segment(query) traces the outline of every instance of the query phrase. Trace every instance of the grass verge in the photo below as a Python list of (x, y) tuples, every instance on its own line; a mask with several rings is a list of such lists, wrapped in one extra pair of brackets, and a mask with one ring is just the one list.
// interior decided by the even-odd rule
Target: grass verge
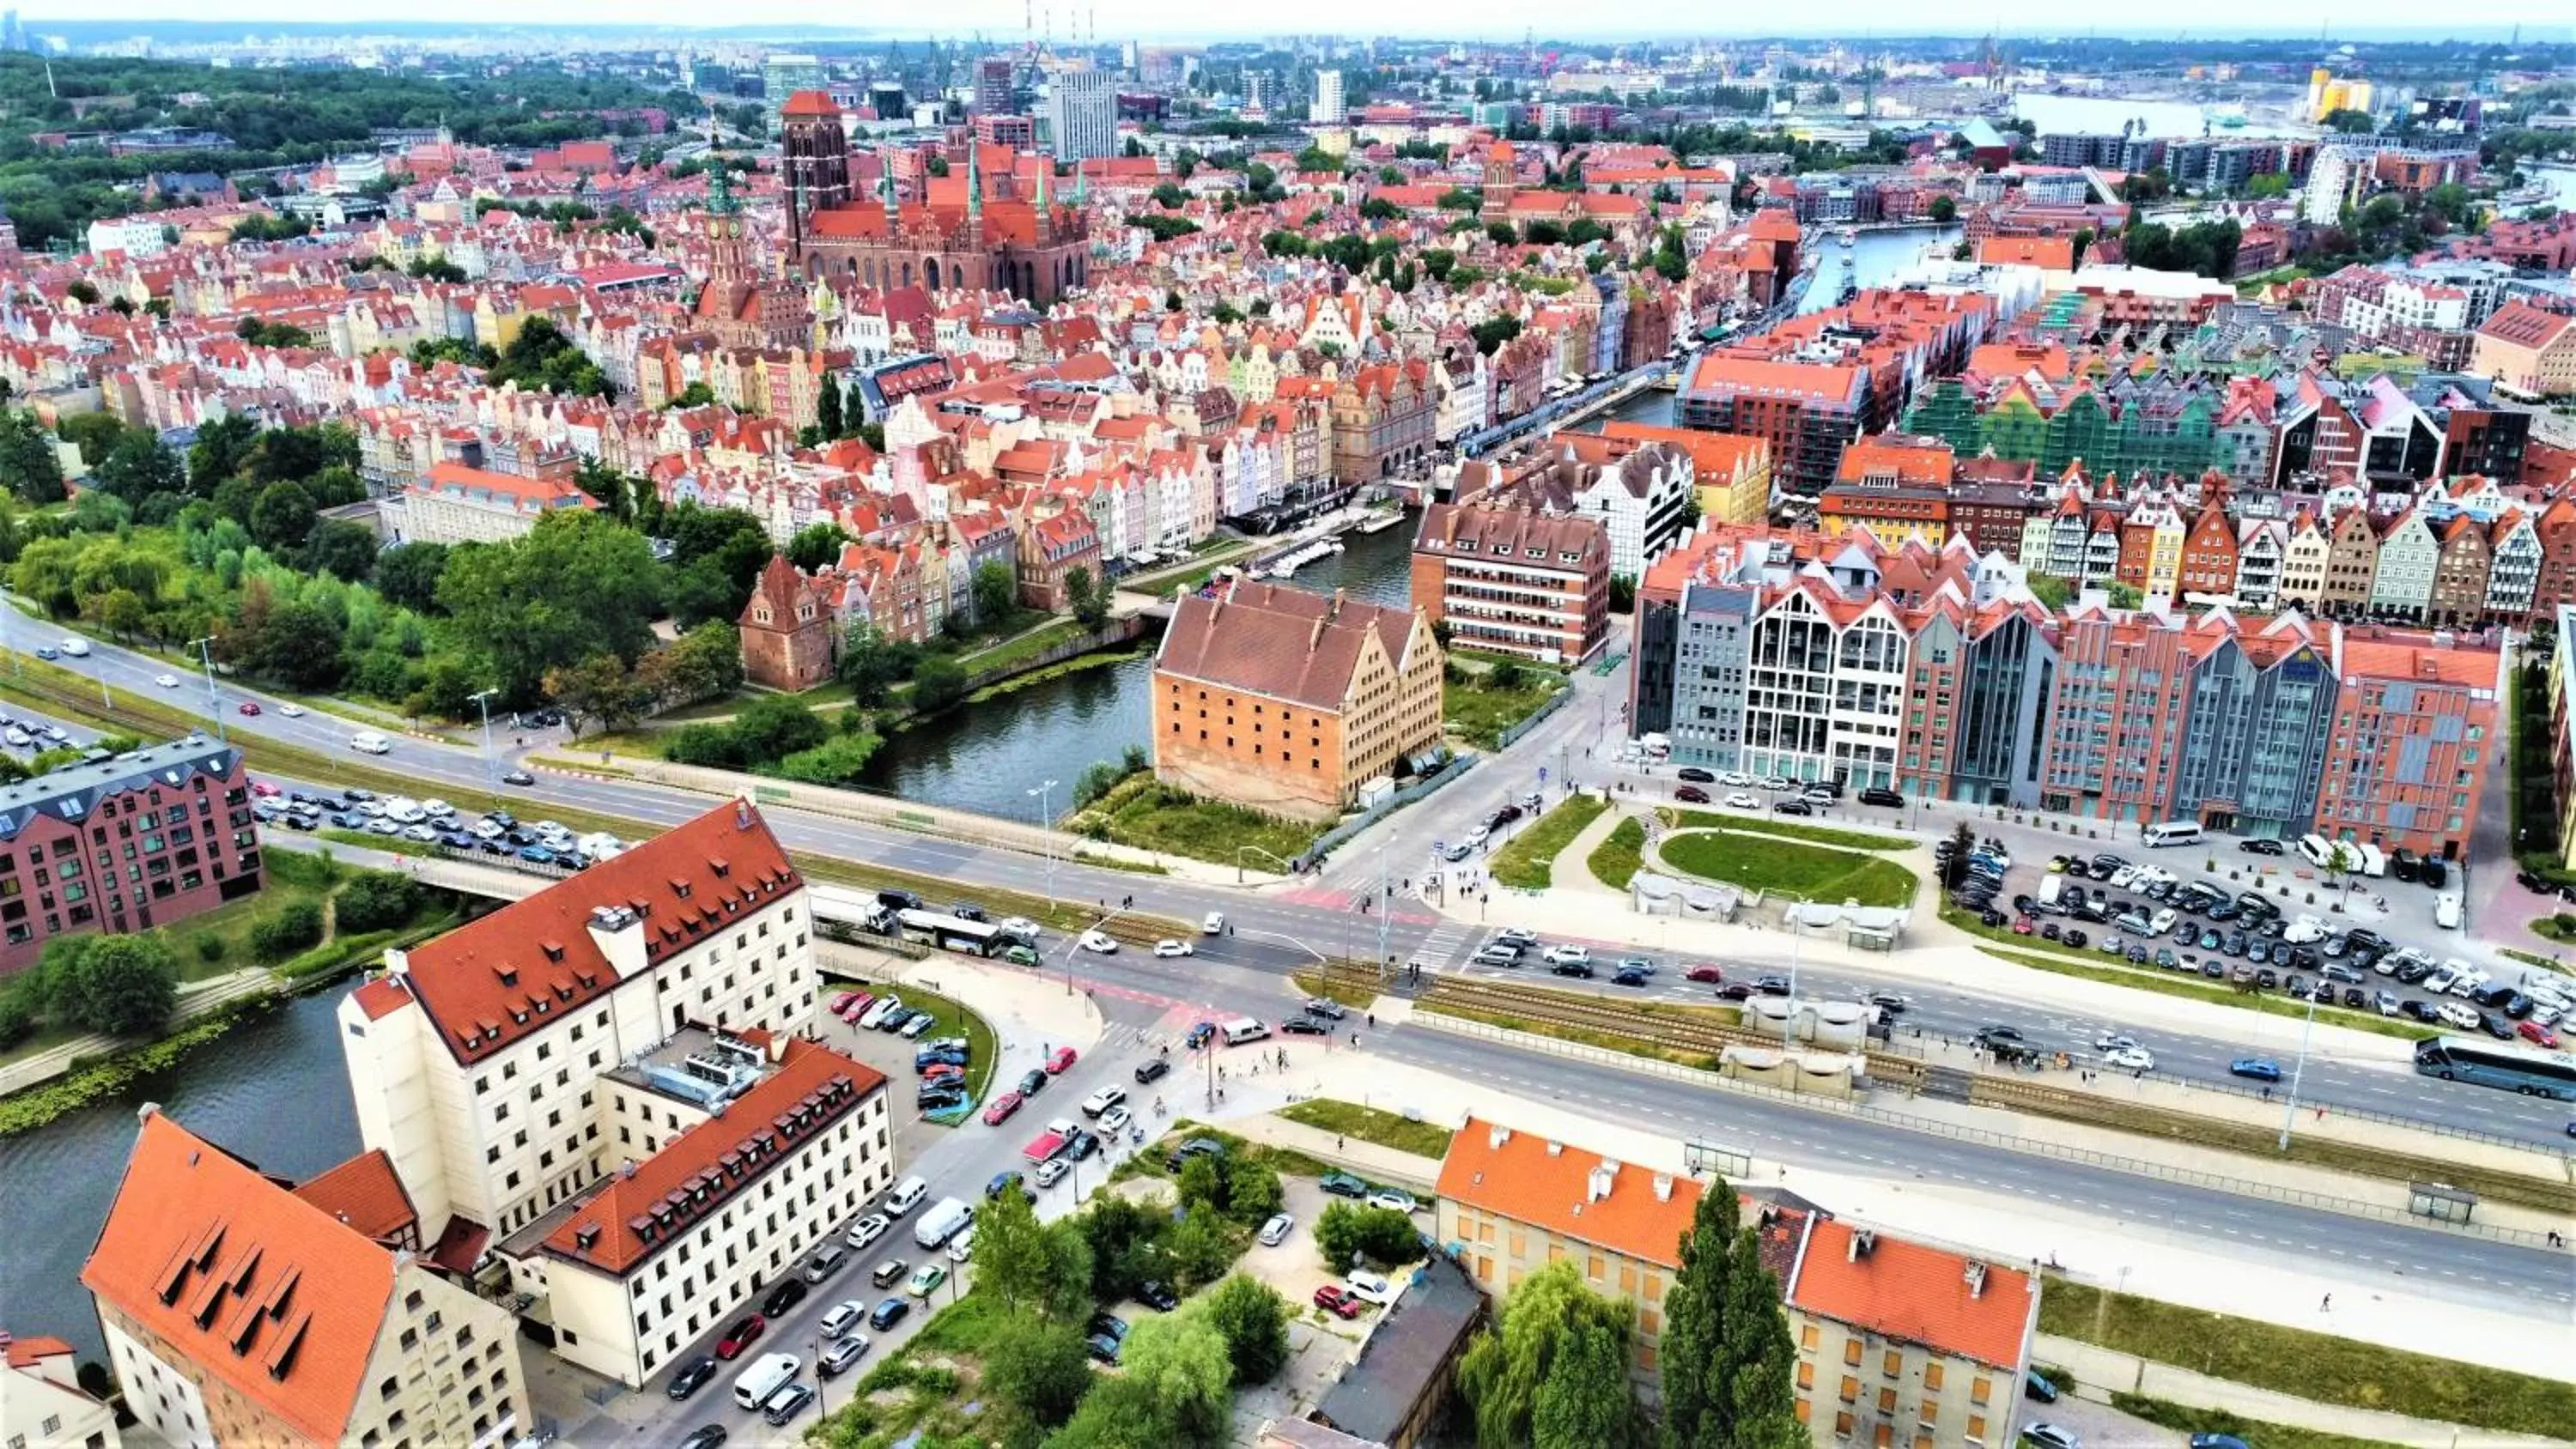
[(2195, 1408), (2125, 1392), (2113, 1392), (2111, 1399), (2113, 1408), (2164, 1427), (2191, 1434), (2206, 1433), (2226, 1434), (2266, 1449), (2386, 1449), (2381, 1441), (2374, 1441), (2293, 1426), (2248, 1420), (2224, 1410)]
[(1729, 830), (1692, 830), (1667, 837), (1659, 853), (1666, 864), (1686, 873), (1755, 890), (1784, 893), (1823, 903), (1855, 901), (1863, 906), (1900, 907), (1911, 902), (1918, 883), (1913, 873), (1893, 862), (1865, 854)]
[(1793, 818), (1777, 817), (1760, 818), (1664, 807), (1658, 812), (1668, 826), (1678, 829), (1712, 829), (1736, 833), (1782, 837), (1820, 845), (1867, 851), (1899, 851), (1914, 848), (1919, 842), (1902, 837), (1802, 822)]
[(1544, 889), (1552, 884), (1552, 862), (1574, 839), (1609, 807), (1603, 800), (1587, 795), (1578, 795), (1562, 801), (1492, 854), (1488, 870), (1493, 880), (1510, 888)]
[(2185, 1307), (2051, 1276), (2041, 1299), (2039, 1330), (2187, 1369), (2317, 1402), (2398, 1413), (2446, 1423), (2556, 1437), (2576, 1418), (2576, 1384)]
[[(2239, 992), (2233, 985), (2195, 977), (2189, 979), (2151, 967), (2142, 968), (2045, 949), (2032, 938), (2013, 935), (2008, 928), (1984, 926), (1976, 917), (1951, 906), (1943, 907), (1941, 920), (1973, 935), (2010, 948), (1980, 947), (2000, 959), (2069, 976), (2291, 1018), (2304, 1018), (2308, 1004), (2283, 996)], [(2434, 1029), (2368, 1012), (2320, 1005), (2318, 1020), (2408, 1041), (2419, 1041), (2438, 1034)]]
[(1493, 673), (1480, 673), (1468, 665), (1455, 663), (1443, 686), (1443, 717), (1447, 730), (1477, 748), (1490, 751), (1498, 748), (1502, 733), (1532, 715), (1565, 685), (1563, 677), (1555, 672), (1515, 661), (1507, 672), (1495, 666), (1505, 683), (1492, 683)]
[(1645, 837), (1643, 823), (1633, 818), (1622, 821), (1588, 857), (1587, 866), (1597, 881), (1615, 889), (1625, 890), (1641, 866)]
[(1716, 1072), (1720, 1065), (1719, 1059), (1709, 1053), (1662, 1047), (1631, 1037), (1590, 1030), (1582, 1027), (1537, 1020), (1445, 1002), (1435, 1002), (1428, 1008), (1442, 1014), (1474, 1021), (1502, 1029), (1546, 1036), (1642, 1058)]
[(1370, 986), (1362, 985), (1339, 975), (1330, 976), (1311, 972), (1292, 975), (1292, 983), (1308, 996), (1329, 999), (1348, 1007), (1366, 1010), (1373, 1006), (1378, 993)]
[(1351, 1136), (1397, 1151), (1434, 1159), (1445, 1157), (1454, 1131), (1430, 1122), (1410, 1120), (1396, 1113), (1331, 1099), (1312, 1099), (1285, 1106), (1275, 1114), (1283, 1119), (1344, 1136)]
[(1158, 783), (1149, 772), (1130, 776), (1066, 822), (1074, 833), (1139, 849), (1152, 850), (1232, 866), (1251, 856), (1250, 864), (1266, 871), (1279, 870), (1278, 862), (1301, 856), (1324, 831), (1322, 825), (1262, 814), (1242, 807), (1194, 796)]

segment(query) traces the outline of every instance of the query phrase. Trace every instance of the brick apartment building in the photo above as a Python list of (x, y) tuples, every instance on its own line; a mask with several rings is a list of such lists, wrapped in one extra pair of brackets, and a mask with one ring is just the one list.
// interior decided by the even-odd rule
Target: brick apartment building
[(1328, 820), (1351, 806), (1363, 784), (1396, 774), (1404, 762), (1440, 745), (1444, 656), (1425, 615), (1245, 580), (1226, 591), (1184, 596), (1158, 650), (1152, 686), (1155, 775), (1166, 785), (1271, 814)]
[(1515, 655), (1548, 664), (1571, 664), (1589, 658), (1608, 637), (1610, 549), (1606, 528), (1596, 518), (1548, 516), (1523, 505), (1433, 503), (1426, 508), (1411, 555), (1410, 596), (1435, 625), (1446, 621), (1452, 646)]
[(241, 751), (198, 735), (109, 758), (68, 766), (0, 787), (0, 977), (33, 965), (50, 937), (94, 931), (125, 933), (172, 925), (220, 904), (253, 895), (262, 887), (261, 854)]

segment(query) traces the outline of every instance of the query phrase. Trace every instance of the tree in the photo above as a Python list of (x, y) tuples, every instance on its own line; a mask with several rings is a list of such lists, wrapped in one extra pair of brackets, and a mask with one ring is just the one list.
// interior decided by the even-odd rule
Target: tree
[(1325, 1260), (1337, 1269), (1349, 1267), (1361, 1259), (1387, 1266), (1416, 1261), (1423, 1255), (1418, 1232), (1408, 1215), (1393, 1209), (1337, 1201), (1327, 1205), (1317, 1219), (1312, 1232)]
[(1960, 820), (1950, 836), (1951, 848), (1950, 855), (1941, 864), (1940, 872), (1943, 891), (1954, 891), (1964, 882), (1970, 858), (1978, 843), (1976, 832), (1971, 822)]
[(2053, 612), (2063, 611), (2072, 600), (2074, 592), (2071, 581), (2058, 576), (2041, 573), (2032, 573), (2027, 576), (2027, 587), (2037, 601)]
[(258, 922), (250, 933), (253, 953), (265, 961), (281, 961), (319, 944), (324, 939), (325, 925), (320, 902), (311, 900), (297, 900), (289, 903), (272, 916)]
[(1930, 220), (1939, 225), (1948, 225), (1956, 219), (1957, 211), (1957, 204), (1954, 198), (1946, 194), (1934, 196), (1927, 209), (1927, 214)]
[(657, 703), (665, 707), (727, 696), (740, 689), (744, 679), (737, 628), (729, 622), (711, 621), (684, 632), (679, 639), (642, 657), (636, 671), (650, 688)]
[(65, 441), (73, 443), (79, 448), (83, 464), (95, 470), (126, 432), (125, 426), (112, 415), (104, 412), (92, 412), (62, 417), (57, 424), (58, 435)]
[(977, 565), (972, 573), (971, 590), (976, 622), (986, 628), (1000, 628), (1019, 612), (1017, 588), (1011, 567), (997, 560)]
[(1087, 567), (1077, 565), (1067, 571), (1064, 582), (1068, 605), (1076, 620), (1089, 630), (1099, 630), (1107, 620), (1111, 596), (1108, 588), (1097, 580)]
[(665, 404), (666, 409), (685, 409), (707, 406), (717, 402), (716, 397), (710, 385), (703, 381), (691, 381)]
[(1149, 1317), (1134, 1326), (1122, 1352), (1122, 1378), (1137, 1382), (1147, 1391), (1152, 1416), (1148, 1425), (1131, 1425), (1126, 1443), (1212, 1445), (1226, 1442), (1231, 1420), (1233, 1368), (1226, 1340), (1202, 1311)]
[(629, 727), (649, 713), (656, 702), (656, 693), (650, 681), (615, 655), (602, 651), (573, 664), (549, 669), (542, 678), (546, 698), (566, 711), (576, 738), (585, 718), (612, 732)]
[(1087, 1210), (1070, 1220), (1077, 1224), (1089, 1250), (1091, 1263), (1091, 1293), (1095, 1301), (1116, 1301), (1131, 1296), (1138, 1286), (1157, 1272), (1159, 1239), (1169, 1226), (1169, 1217), (1129, 1198), (1111, 1194), (1099, 1196)]
[(335, 894), (333, 911), (337, 929), (344, 933), (373, 931), (399, 926), (408, 921), (421, 902), (421, 889), (411, 876), (387, 872), (367, 871), (354, 876)]
[(255, 540), (272, 552), (281, 552), (301, 546), (314, 529), (317, 522), (313, 497), (301, 484), (293, 481), (279, 481), (271, 484), (260, 492), (252, 507), (248, 525)]
[[(1774, 1278), (1760, 1263), (1757, 1233), (1740, 1221), (1735, 1190), (1720, 1180), (1704, 1190), (1679, 1245), (1680, 1265), (1666, 1298), (1664, 1335), (1659, 1361), (1663, 1398), (1663, 1449), (1793, 1449), (1807, 1437), (1795, 1416), (1794, 1355)], [(1967, 850), (1962, 846), (1952, 858), (1963, 867)]]
[(145, 429), (126, 430), (92, 470), (91, 484), (138, 507), (147, 497), (162, 493), (177, 494), (185, 488), (184, 472), (178, 455)]
[(379, 546), (376, 534), (364, 525), (338, 520), (323, 520), (306, 541), (303, 563), (308, 572), (327, 573), (350, 583), (362, 583), (368, 580), (376, 566)]
[(827, 520), (807, 526), (791, 537), (785, 550), (786, 556), (793, 565), (810, 573), (838, 561), (843, 545), (849, 541), (848, 535), (835, 523)]
[(1290, 1349), (1287, 1333), (1287, 1304), (1275, 1290), (1239, 1271), (1216, 1285), (1203, 1299), (1209, 1321), (1224, 1338), (1233, 1366), (1233, 1383), (1240, 1387), (1269, 1381), (1286, 1364)]
[(449, 557), (448, 545), (431, 542), (411, 542), (385, 549), (375, 557), (374, 585), (387, 602), (424, 614), (438, 612), (437, 590)]
[(1558, 1260), (1529, 1276), (1505, 1298), (1497, 1326), (1479, 1333), (1463, 1355), (1456, 1371), (1457, 1385), (1474, 1416), (1476, 1442), (1485, 1449), (1534, 1449), (1534, 1420), (1539, 1397), (1558, 1356), (1569, 1350), (1580, 1328), (1606, 1332), (1613, 1346), (1608, 1362), (1624, 1365), (1629, 1359), (1630, 1305), (1603, 1298), (1585, 1285), (1573, 1260)]
[(964, 699), (970, 691), (969, 677), (964, 667), (954, 659), (942, 654), (924, 659), (914, 672), (912, 702), (917, 711), (925, 714), (944, 709)]
[(972, 1252), (976, 1278), (975, 1292), (993, 1297), (1009, 1315), (1041, 1315), (1057, 1295), (1053, 1261), (1047, 1250), (1042, 1228), (1024, 1194), (1006, 1191), (986, 1203), (978, 1215)]
[(802, 701), (789, 696), (768, 695), (754, 701), (738, 714), (731, 726), (750, 761), (777, 760), (824, 743), (831, 736), (831, 726)]
[[(1008, 1321), (983, 1351), (983, 1386), (1040, 1429), (1053, 1428), (1070, 1418), (1093, 1383), (1084, 1334), (1072, 1324), (1015, 1318)], [(984, 1232), (978, 1227), (977, 1252), (980, 1258)]]
[(1223, 1277), (1240, 1250), (1233, 1231), (1214, 1209), (1204, 1205), (1190, 1208), (1165, 1238), (1164, 1249), (1171, 1276), (1185, 1293)]
[(0, 413), (0, 485), (26, 502), (42, 505), (62, 502), (67, 495), (54, 436), (45, 430), (31, 412), (13, 409)]
[(129, 934), (94, 937), (57, 938), (84, 942), (58, 980), (54, 1014), (59, 1021), (80, 1030), (114, 1036), (142, 1036), (157, 1032), (168, 1020), (176, 1005), (177, 962), (168, 944), (156, 934)]
[(842, 385), (837, 374), (826, 372), (819, 378), (819, 389), (816, 402), (816, 422), (825, 439), (837, 439), (845, 435), (845, 426)]
[(2114, 579), (2106, 585), (2107, 600), (2113, 608), (2128, 610), (2140, 608), (2144, 599), (2140, 590), (2134, 586)]
[(1284, 1190), (1276, 1169), (1247, 1155), (1226, 1158), (1226, 1211), (1236, 1222), (1248, 1225), (1263, 1223), (1284, 1208)]
[(1534, 1400), (1532, 1439), (1535, 1449), (1590, 1449), (1595, 1446), (1633, 1442), (1637, 1411), (1627, 1386), (1629, 1381), (1617, 1334), (1597, 1322), (1576, 1325), (1539, 1387)]
[(345, 630), (340, 618), (314, 605), (297, 601), (254, 609), (246, 602), (233, 629), (218, 635), (218, 652), (246, 666), (252, 673), (298, 691), (326, 690), (340, 683), (344, 668), (341, 655)]
[(508, 543), (462, 545), (451, 552), (437, 595), (460, 641), (489, 661), (506, 697), (523, 700), (534, 694), (545, 670), (605, 651), (631, 662), (651, 639), (651, 617), (660, 599), (660, 574), (642, 535), (584, 510), (555, 510), (541, 517), (527, 536)]
[(846, 634), (835, 668), (836, 679), (852, 689), (854, 701), (865, 708), (884, 704), (894, 684), (910, 675), (919, 662), (920, 651), (917, 645), (892, 640), (870, 622), (855, 621)]

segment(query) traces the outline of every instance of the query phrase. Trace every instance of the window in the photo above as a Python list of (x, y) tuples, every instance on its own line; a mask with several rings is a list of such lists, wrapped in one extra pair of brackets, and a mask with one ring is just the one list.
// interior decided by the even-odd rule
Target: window
[(1844, 1347), (1843, 1362), (1847, 1365), (1858, 1366), (1862, 1359), (1862, 1346), (1858, 1338), (1851, 1338), (1846, 1340)]
[(1903, 1358), (1900, 1350), (1890, 1349), (1884, 1352), (1882, 1370), (1884, 1376), (1893, 1377), (1901, 1375), (1903, 1371)]
[(1971, 1403), (1982, 1407), (1989, 1402), (1991, 1380), (1983, 1375), (1972, 1380)]
[(1812, 1390), (1814, 1383), (1814, 1365), (1809, 1362), (1802, 1362), (1798, 1365), (1796, 1379), (1797, 1387), (1802, 1391)]
[(1924, 1371), (1924, 1387), (1927, 1392), (1938, 1392), (1942, 1387), (1944, 1375), (1944, 1367), (1938, 1360), (1927, 1364)]
[(1844, 1403), (1851, 1403), (1858, 1399), (1860, 1387), (1857, 1380), (1854, 1376), (1845, 1375), (1841, 1378), (1838, 1390), (1838, 1396)]
[(1802, 1326), (1800, 1348), (1811, 1351), (1817, 1347), (1819, 1339), (1819, 1331), (1816, 1325), (1811, 1323)]

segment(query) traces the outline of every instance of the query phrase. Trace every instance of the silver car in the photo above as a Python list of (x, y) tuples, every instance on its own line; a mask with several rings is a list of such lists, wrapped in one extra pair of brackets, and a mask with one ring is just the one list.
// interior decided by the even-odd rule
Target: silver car
[(1295, 1227), (1295, 1221), (1290, 1214), (1282, 1212), (1271, 1217), (1263, 1226), (1258, 1235), (1258, 1240), (1263, 1246), (1276, 1247), (1286, 1240)]

